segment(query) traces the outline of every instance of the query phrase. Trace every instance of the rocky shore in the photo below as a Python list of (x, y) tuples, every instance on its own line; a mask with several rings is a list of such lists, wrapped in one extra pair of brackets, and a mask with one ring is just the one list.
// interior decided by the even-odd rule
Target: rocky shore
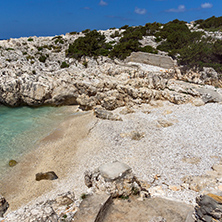
[[(177, 201), (188, 206), (188, 211), (182, 215), (182, 219), (177, 221), (185, 221), (188, 213), (193, 208), (192, 215), (196, 215), (196, 221), (205, 221), (201, 218), (221, 220), (218, 214), (212, 213), (212, 209), (208, 211), (202, 209), (205, 205), (205, 200), (209, 201), (209, 197), (199, 198), (196, 202), (196, 197), (210, 193), (220, 196), (222, 189), (222, 155), (221, 151), (222, 143), (221, 137), (222, 127), (222, 91), (218, 73), (211, 68), (206, 68), (201, 72), (188, 71), (184, 76), (174, 60), (172, 68), (167, 69), (144, 62), (144, 57), (148, 60), (153, 56), (145, 53), (136, 55), (136, 61), (131, 57), (124, 61), (115, 60), (105, 57), (99, 57), (95, 59), (86, 57), (79, 61), (72, 58), (66, 58), (65, 52), (69, 43), (82, 34), (75, 35), (68, 34), (57, 37), (36, 37), (5, 40), (0, 42), (1, 55), (0, 60), (0, 103), (11, 106), (27, 105), (31, 106), (50, 105), (78, 105), (78, 110), (81, 115), (67, 120), (56, 130), (41, 142), (38, 149), (26, 155), (22, 161), (18, 163), (4, 180), (0, 182), (0, 192), (5, 198), (1, 197), (0, 216), (6, 217), (1, 221), (75, 221), (76, 212), (81, 212), (81, 202), (85, 195), (96, 193), (94, 189), (88, 187), (95, 187), (113, 197), (130, 196), (135, 188), (139, 189), (141, 203), (146, 198), (162, 198), (166, 200)], [(119, 161), (129, 166), (135, 174), (125, 178), (128, 182), (115, 186), (122, 189), (122, 193), (115, 196), (110, 183), (108, 193), (104, 180), (93, 171), (101, 165), (114, 162)], [(55, 171), (54, 180), (35, 180), (36, 174), (42, 173)], [(167, 216), (155, 214), (149, 221), (166, 221)], [(217, 196), (207, 195), (218, 202), (210, 202), (214, 207), (221, 203)], [(110, 35), (116, 30), (109, 30), (104, 32), (108, 41)], [(121, 187), (128, 187), (131, 193), (125, 193)], [(64, 61), (69, 67), (62, 67)], [(156, 60), (163, 55), (157, 55)], [(199, 210), (194, 210), (195, 204)]]

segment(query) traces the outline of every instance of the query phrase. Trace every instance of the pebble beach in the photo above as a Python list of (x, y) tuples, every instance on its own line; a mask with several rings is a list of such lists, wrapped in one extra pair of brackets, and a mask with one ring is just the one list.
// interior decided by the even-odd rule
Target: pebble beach
[[(198, 193), (189, 189), (183, 189), (176, 191), (169, 189), (169, 186), (177, 186), (183, 184), (183, 178), (187, 176), (202, 175), (214, 165), (221, 162), (222, 154), (221, 148), (222, 146), (222, 104), (207, 104), (203, 106), (197, 107), (190, 104), (179, 105), (175, 105), (165, 101), (151, 101), (151, 103), (132, 107), (127, 112), (125, 107), (113, 111), (120, 115), (123, 121), (114, 121), (97, 119), (94, 115), (92, 111), (84, 112), (80, 115), (68, 119), (64, 122), (53, 132), (43, 140), (38, 149), (26, 155), (23, 159), (0, 184), (2, 193), (10, 203), (10, 211), (15, 210), (27, 204), (31, 204), (53, 198), (56, 194), (71, 191), (75, 193), (76, 198), (80, 197), (82, 193), (87, 192), (87, 188), (84, 184), (84, 172), (87, 170), (92, 170), (98, 167), (102, 164), (117, 160), (128, 164), (139, 179), (147, 182), (158, 188), (157, 195), (191, 204), (193, 204)], [(42, 171), (49, 171), (54, 170), (60, 179), (53, 181), (35, 181), (35, 174)], [(138, 139), (132, 139), (131, 135), (136, 132), (143, 136)], [(158, 180), (154, 181), (155, 175), (158, 175)]]

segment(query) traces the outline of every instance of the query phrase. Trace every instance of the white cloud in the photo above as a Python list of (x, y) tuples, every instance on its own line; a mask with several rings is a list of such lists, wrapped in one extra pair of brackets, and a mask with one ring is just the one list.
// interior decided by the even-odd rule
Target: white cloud
[(141, 15), (146, 14), (147, 10), (145, 9), (141, 9), (137, 7), (135, 9), (135, 13), (140, 14)]
[(104, 6), (108, 5), (108, 3), (102, 0), (100, 0), (99, 5)]
[(201, 3), (201, 8), (212, 8), (214, 6), (210, 3), (203, 3), (202, 5)]
[(168, 10), (165, 11), (169, 12), (182, 12), (186, 11), (186, 9), (185, 5), (179, 5), (178, 8), (172, 8)]

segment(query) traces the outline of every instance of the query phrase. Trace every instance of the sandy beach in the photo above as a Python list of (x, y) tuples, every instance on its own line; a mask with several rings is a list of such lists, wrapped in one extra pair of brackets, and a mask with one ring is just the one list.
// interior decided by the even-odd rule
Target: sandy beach
[[(23, 205), (39, 197), (43, 194), (53, 189), (54, 190), (57, 184), (66, 177), (69, 170), (71, 168), (76, 164), (75, 160), (75, 156), (78, 144), (87, 134), (92, 125), (95, 121), (91, 113), (83, 113), (76, 116), (69, 117), (55, 130), (41, 141), (40, 141), (37, 149), (22, 157), (16, 167), (12, 168), (8, 174), (0, 183), (0, 188), (1, 192), (7, 199), (10, 203), (10, 210), (14, 210)], [(55, 171), (59, 178), (58, 180), (52, 181), (35, 181), (35, 174), (41, 172), (46, 172), (48, 171)]]
[[(155, 182), (155, 186), (161, 186), (163, 191), (163, 196), (171, 199), (193, 204), (198, 193), (192, 190), (184, 189), (177, 192), (167, 189), (167, 185), (179, 185), (183, 183), (183, 177), (193, 175), (202, 175), (216, 163), (220, 163), (222, 159), (222, 121), (222, 104), (208, 104), (203, 106), (197, 107), (191, 104), (177, 105), (167, 102), (159, 101), (155, 101), (148, 104), (139, 105), (129, 108), (134, 112), (127, 113), (125, 107), (116, 109), (114, 113), (119, 114), (124, 121), (113, 121), (97, 119), (93, 114), (93, 110), (78, 116), (70, 118), (64, 122), (51, 134), (42, 140), (38, 149), (26, 155), (20, 163), (12, 169), (9, 175), (1, 182), (0, 187), (1, 192), (10, 204), (10, 209), (7, 213), (20, 207), (28, 203), (30, 204), (52, 198), (59, 193), (70, 191), (75, 192), (76, 198), (80, 197), (81, 193), (86, 192), (87, 188), (84, 184), (84, 172), (87, 170), (93, 170), (101, 164), (117, 160), (121, 161), (132, 167), (133, 171), (139, 179), (150, 182), (153, 181), (154, 176), (158, 174), (160, 178)], [(48, 171), (55, 171), (59, 178), (58, 180), (50, 181), (35, 181), (35, 174)], [(143, 135), (138, 141), (131, 138), (132, 132), (137, 132)]]

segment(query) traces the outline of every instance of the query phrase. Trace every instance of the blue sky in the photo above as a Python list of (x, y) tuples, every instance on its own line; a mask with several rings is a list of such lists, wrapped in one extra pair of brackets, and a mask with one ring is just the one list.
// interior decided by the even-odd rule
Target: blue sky
[(146, 23), (155, 21), (163, 23), (176, 19), (187, 21), (189, 21), (208, 18), (214, 15), (217, 16), (222, 16), (221, 12), (222, 8), (222, 0), (138, 0), (66, 0), (0, 0), (0, 6), (1, 10), (0, 17), (0, 39), (20, 37), (23, 36), (41, 36), (65, 34), (65, 33), (73, 31), (81, 31), (87, 29), (107, 29), (113, 27), (117, 27), (118, 28), (126, 24), (131, 25), (145, 25)]

